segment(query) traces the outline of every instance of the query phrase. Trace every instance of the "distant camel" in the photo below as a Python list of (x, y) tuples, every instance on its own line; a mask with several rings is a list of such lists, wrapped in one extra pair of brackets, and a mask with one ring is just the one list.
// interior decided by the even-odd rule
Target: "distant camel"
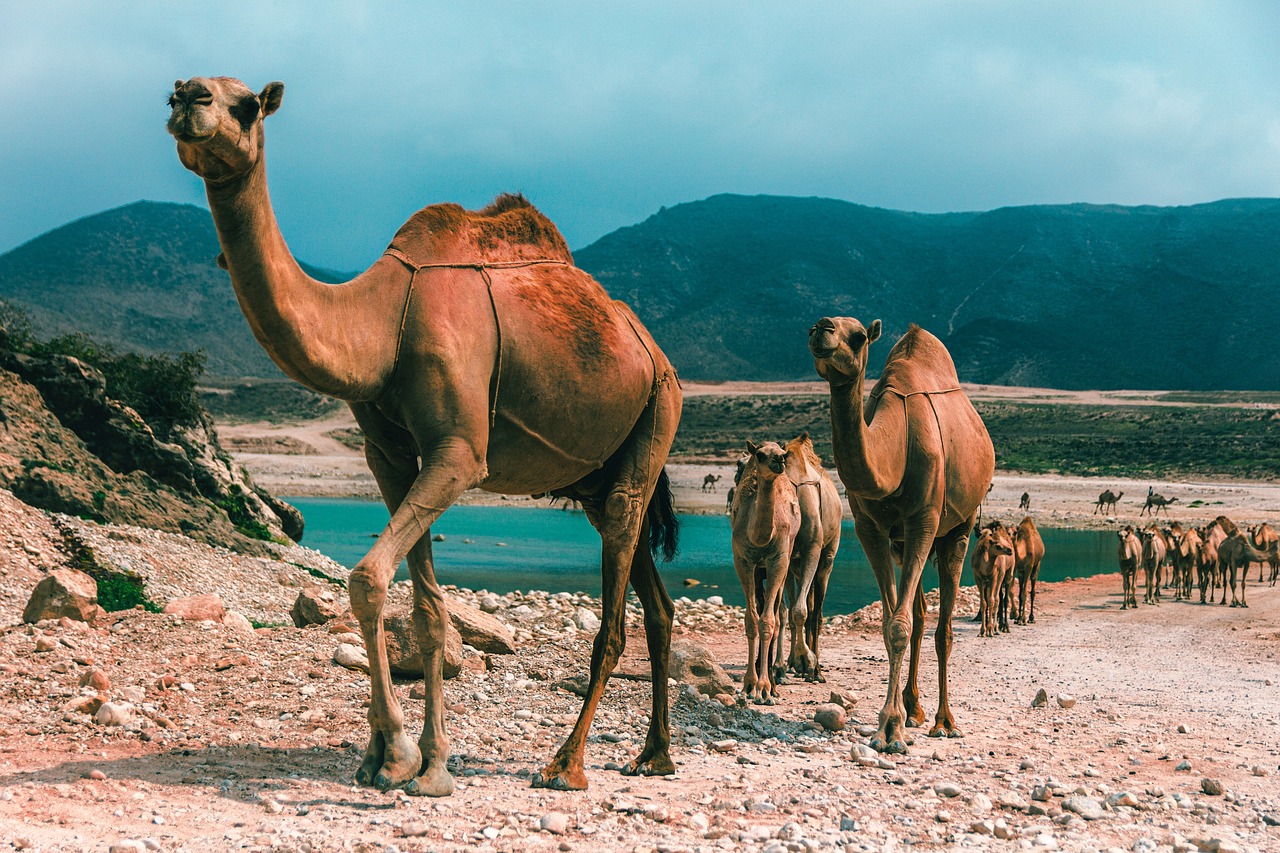
[(1146, 590), (1145, 588), (1144, 604), (1158, 604), (1161, 597), (1159, 574), (1168, 550), (1168, 545), (1162, 532), (1154, 525), (1141, 531), (1142, 547), (1142, 564), (1144, 571)]
[(971, 558), (971, 568), (979, 594), (980, 637), (995, 637), (999, 629), (1007, 632), (1007, 608), (1001, 606), (1002, 591), (1014, 567), (1013, 543), (1006, 527), (997, 520), (980, 530)]
[(1019, 507), (1019, 511), (1026, 512), (1030, 510), (1030, 496), (1028, 492), (1024, 492), (1021, 496)]
[(1148, 495), (1144, 506), (1140, 512), (1140, 516), (1146, 512), (1150, 511), (1152, 515), (1156, 514), (1162, 509), (1166, 509), (1167, 516), (1167, 505), (1177, 501), (1177, 497), (1166, 499), (1161, 495), (1152, 493)]
[(1226, 603), (1225, 567), (1220, 559), (1219, 548), (1229, 535), (1237, 531), (1236, 525), (1224, 516), (1219, 516), (1201, 531), (1202, 544), (1199, 565), (1200, 577), (1201, 603), (1206, 603), (1206, 590), (1208, 594), (1208, 603), (1212, 603), (1216, 595), (1216, 589), (1220, 585), (1223, 591), (1222, 604)]
[[(1280, 535), (1265, 522), (1250, 529), (1250, 541), (1252, 545), (1260, 550), (1267, 551), (1272, 543), (1280, 540)], [(1270, 586), (1275, 586), (1280, 575), (1280, 558), (1269, 556), (1268, 562), (1271, 570), (1270, 575)], [(1259, 584), (1263, 582), (1263, 564), (1260, 564)]]
[(1132, 607), (1136, 610), (1136, 574), (1138, 566), (1142, 559), (1142, 546), (1130, 525), (1116, 532), (1119, 540), (1118, 547), (1118, 560), (1123, 582), (1123, 597), (1122, 610)]
[(1108, 489), (1100, 494), (1096, 503), (1095, 514), (1097, 514), (1108, 506), (1114, 511), (1118, 502), (1125, 492), (1113, 493)]
[(1193, 570), (1200, 565), (1203, 543), (1199, 532), (1194, 528), (1183, 529), (1175, 523), (1170, 547), (1174, 568), (1175, 600), (1190, 600), (1191, 596)]
[(701, 489), (704, 492), (716, 492), (716, 483), (721, 479), (721, 475), (717, 475), (707, 474), (704, 478)]
[[(1029, 516), (1023, 518), (1017, 527), (1013, 529), (1013, 538), (1015, 565), (1015, 573), (1019, 587), (1015, 622), (1020, 625), (1035, 624), (1034, 607), (1038, 575), (1045, 552), (1044, 543), (1033, 520)], [(1028, 585), (1030, 593), (1030, 601), (1028, 606)]]

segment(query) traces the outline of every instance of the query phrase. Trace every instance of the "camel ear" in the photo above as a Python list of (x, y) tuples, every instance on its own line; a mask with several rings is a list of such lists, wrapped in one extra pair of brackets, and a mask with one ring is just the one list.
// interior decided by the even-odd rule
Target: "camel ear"
[(258, 97), (261, 103), (263, 119), (277, 111), (281, 105), (284, 91), (284, 84), (278, 81), (274, 81), (267, 84), (260, 93)]
[(752, 441), (748, 440), (746, 442), (746, 446), (748, 454), (753, 457), (759, 448)]
[(882, 329), (882, 324), (880, 319), (875, 319), (867, 329), (867, 339), (869, 345), (874, 342), (880, 337)]
[(174, 87), (175, 92), (181, 89), (185, 82), (184, 80), (179, 79), (175, 80)]
[(785, 474), (794, 485), (799, 486), (817, 483), (819, 479), (819, 474), (808, 461), (805, 454), (788, 452), (785, 456)]

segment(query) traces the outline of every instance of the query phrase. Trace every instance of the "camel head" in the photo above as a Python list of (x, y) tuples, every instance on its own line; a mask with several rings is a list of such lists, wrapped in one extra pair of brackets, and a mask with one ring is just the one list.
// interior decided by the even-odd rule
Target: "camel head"
[(788, 453), (775, 442), (766, 442), (758, 446), (748, 440), (746, 444), (748, 453), (755, 462), (759, 475), (768, 481), (772, 481), (786, 469)]
[(980, 550), (985, 550), (993, 554), (1005, 556), (1012, 555), (1014, 551), (1012, 541), (1008, 529), (1001, 525), (993, 525), (982, 529), (979, 535), (976, 548)]
[(166, 130), (176, 139), (179, 158), (185, 167), (214, 185), (223, 184), (246, 174), (261, 160), (263, 149), (262, 119), (279, 109), (283, 94), (283, 83), (271, 82), (257, 95), (240, 81), (230, 77), (196, 78), (185, 81), (177, 80), (168, 101), (171, 111)]
[(809, 349), (814, 358), (817, 371), (823, 378), (836, 385), (847, 384), (865, 375), (870, 344), (879, 338), (882, 328), (881, 321), (877, 318), (867, 328), (857, 319), (849, 317), (823, 317), (809, 331)]

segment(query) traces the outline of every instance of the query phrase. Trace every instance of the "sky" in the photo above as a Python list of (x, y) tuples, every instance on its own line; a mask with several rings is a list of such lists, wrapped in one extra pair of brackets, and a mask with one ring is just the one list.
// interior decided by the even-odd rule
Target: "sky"
[(20, 3), (0, 2), (0, 253), (73, 219), (142, 199), (206, 205), (202, 182), (182, 168), (164, 126), (174, 79), (218, 75), (238, 77), (256, 91), (273, 79), (285, 82), (284, 105), (267, 120), (267, 162), (272, 199), (286, 239), (301, 260), (346, 272), (367, 267), (414, 210), (442, 200), (479, 208), (502, 191), (521, 191), (558, 224), (574, 250), (669, 206), (721, 193), (821, 196), (900, 210), (943, 212), (1055, 203), (1185, 205), (1231, 197), (1280, 195), (1280, 3), (1092, 0), (890, 0), (886, 2), (483, 2), (220, 2), (191, 5), (144, 1)]

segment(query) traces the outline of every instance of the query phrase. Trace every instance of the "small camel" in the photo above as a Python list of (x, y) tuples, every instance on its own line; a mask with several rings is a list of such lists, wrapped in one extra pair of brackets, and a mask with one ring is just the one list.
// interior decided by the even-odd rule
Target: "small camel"
[(701, 489), (704, 493), (717, 491), (716, 484), (722, 477), (718, 475), (707, 474), (704, 478)]
[(788, 667), (811, 682), (826, 682), (821, 670), (819, 644), (825, 595), (840, 542), (842, 513), (840, 498), (834, 483), (821, 462), (807, 431), (785, 445), (789, 468), (800, 477), (795, 483), (801, 512), (801, 524), (793, 545), (787, 583), (791, 643)]
[[(1035, 624), (1034, 608), (1038, 575), (1045, 552), (1043, 540), (1033, 520), (1025, 516), (1013, 531), (1013, 540), (1015, 564), (1015, 572), (1018, 583), (1018, 602), (1016, 612), (1015, 623), (1019, 625)], [(1030, 600), (1028, 605), (1028, 588)]]
[(1131, 526), (1127, 526), (1117, 532), (1118, 536), (1118, 558), (1123, 584), (1123, 593), (1122, 610), (1130, 608), (1137, 609), (1136, 596), (1136, 579), (1137, 569), (1142, 560), (1143, 549), (1140, 541)]
[(1177, 501), (1177, 497), (1165, 499), (1162, 495), (1152, 493), (1148, 495), (1144, 507), (1140, 511), (1139, 515), (1149, 512), (1153, 515), (1158, 514), (1163, 508), (1167, 516), (1167, 506)]
[(994, 637), (1000, 629), (1007, 631), (1007, 609), (1001, 606), (1001, 593), (1014, 569), (1013, 542), (1006, 527), (998, 521), (981, 528), (970, 557), (970, 564), (979, 596), (980, 637)]
[(1030, 509), (1031, 499), (1028, 492), (1024, 492), (1021, 496), (1019, 506), (1019, 512), (1028, 512)]
[[(1270, 545), (1280, 540), (1280, 535), (1265, 522), (1250, 528), (1249, 541), (1255, 548), (1269, 553)], [(1269, 586), (1274, 587), (1280, 574), (1280, 558), (1269, 557), (1268, 563), (1270, 570)], [(1259, 583), (1262, 583), (1264, 579), (1263, 575), (1264, 565), (1260, 563)]]
[(1123, 496), (1124, 492), (1114, 493), (1110, 490), (1106, 490), (1100, 494), (1096, 503), (1094, 514), (1106, 511), (1109, 506), (1110, 511), (1114, 511), (1118, 502)]
[[(271, 207), (264, 156), (264, 121), (281, 106), (284, 86), (275, 81), (256, 94), (235, 78), (196, 78), (175, 83), (168, 126), (183, 165), (202, 178), (223, 252), (220, 256), (254, 336), (285, 374), (311, 389), (347, 401), (366, 437), (366, 458), (392, 517), (375, 544), (350, 573), (349, 594), (370, 660), (370, 739), (355, 779), (383, 790), (403, 786), (412, 795), (446, 796), (453, 791), (442, 681), (447, 605), (436, 580), (429, 527), (467, 488), (506, 494), (546, 494), (576, 498), (601, 537), (602, 613), (581, 714), (554, 759), (533, 779), (534, 786), (585, 790), (584, 752), (589, 727), (625, 643), (626, 587), (630, 581), (642, 604), (652, 676), (653, 706), (644, 747), (622, 772), (629, 775), (671, 775), (667, 663), (674, 607), (655, 566), (653, 552), (674, 555), (677, 529), (665, 463), (681, 414), (682, 394), (672, 366), (632, 311), (576, 266), (558, 229), (521, 196), (504, 195), (477, 213), (453, 204), (432, 205), (411, 216), (371, 268), (344, 285), (328, 286), (309, 277), (290, 254)], [(390, 676), (383, 624), (388, 584), (406, 556), (412, 581), (414, 632), (424, 654), (424, 728), (416, 744), (409, 736)]]
[[(995, 471), (994, 449), (983, 421), (961, 389), (952, 358), (938, 338), (914, 324), (891, 349), (880, 377), (864, 405), (864, 391), (870, 344), (882, 334), (879, 319), (867, 327), (852, 317), (821, 318), (809, 331), (809, 346), (818, 373), (829, 383), (835, 458), (855, 521), (855, 531), (874, 572), (881, 595), (883, 632), (889, 663), (887, 694), (871, 746), (879, 752), (906, 753), (906, 725), (921, 725), (926, 717), (920, 706), (917, 679), (925, 613), (921, 580), (926, 560), (933, 554), (939, 575), (940, 604), (935, 640), (938, 662), (939, 704), (929, 736), (962, 737), (949, 707), (947, 665), (953, 641), (952, 618), (970, 533)], [(906, 685), (900, 689), (903, 657), (911, 649)], [(895, 582), (894, 561), (902, 568)]]
[(758, 446), (748, 440), (747, 449), (750, 455), (736, 492), (731, 512), (732, 546), (735, 570), (742, 586), (745, 602), (745, 628), (747, 643), (747, 659), (743, 685), (743, 695), (756, 704), (773, 705), (777, 698), (775, 666), (781, 655), (781, 617), (783, 593), (791, 561), (792, 549), (801, 524), (801, 511), (794, 480), (804, 478), (801, 462), (788, 458), (787, 451), (772, 441)]
[(1150, 605), (1158, 604), (1161, 598), (1160, 589), (1159, 574), (1168, 550), (1168, 545), (1162, 532), (1153, 525), (1140, 532), (1142, 543), (1142, 563), (1145, 580), (1145, 588), (1144, 603)]

